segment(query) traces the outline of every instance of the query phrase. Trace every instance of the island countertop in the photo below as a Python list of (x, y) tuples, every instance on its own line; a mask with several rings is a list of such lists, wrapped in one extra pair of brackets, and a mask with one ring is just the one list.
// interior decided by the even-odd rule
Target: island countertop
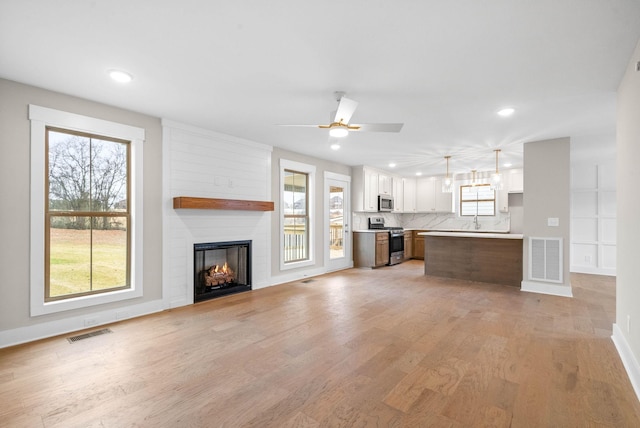
[(426, 232), (418, 233), (418, 235), (423, 236), (440, 236), (451, 237), (474, 238), (485, 238), (508, 239), (523, 239), (523, 234), (503, 233), (479, 232), (456, 232), (434, 231)]

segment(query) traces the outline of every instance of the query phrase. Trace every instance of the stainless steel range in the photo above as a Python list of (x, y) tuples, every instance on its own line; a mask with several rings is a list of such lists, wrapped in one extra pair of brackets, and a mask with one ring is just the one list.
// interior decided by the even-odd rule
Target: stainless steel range
[(389, 260), (388, 265), (394, 265), (400, 263), (404, 260), (404, 231), (402, 227), (393, 226), (389, 227), (385, 226), (383, 217), (370, 217), (368, 220), (368, 228), (371, 230), (385, 230), (389, 232)]

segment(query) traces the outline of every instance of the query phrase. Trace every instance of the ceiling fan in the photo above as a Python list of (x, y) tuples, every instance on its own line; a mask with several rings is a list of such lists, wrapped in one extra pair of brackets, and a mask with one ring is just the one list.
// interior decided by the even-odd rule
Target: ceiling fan
[(385, 123), (363, 124), (351, 124), (349, 122), (358, 104), (358, 102), (345, 97), (343, 92), (335, 92), (338, 103), (338, 107), (333, 120), (330, 124), (324, 125), (280, 125), (283, 126), (309, 127), (314, 127), (322, 129), (329, 129), (329, 136), (340, 138), (348, 135), (349, 131), (364, 132), (398, 132), (403, 128), (403, 123)]

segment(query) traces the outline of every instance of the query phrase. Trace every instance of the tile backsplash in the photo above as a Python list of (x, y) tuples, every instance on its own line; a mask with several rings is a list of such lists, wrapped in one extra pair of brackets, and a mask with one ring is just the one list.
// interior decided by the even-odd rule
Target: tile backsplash
[[(400, 226), (406, 229), (445, 230), (466, 230), (475, 231), (474, 217), (461, 217), (454, 213), (370, 213), (354, 212), (352, 216), (352, 230), (364, 230), (368, 229), (368, 217), (383, 217), (385, 222), (385, 226)], [(478, 221), (480, 225), (479, 231), (486, 230), (510, 232), (510, 214), (498, 212), (495, 216), (478, 217)]]

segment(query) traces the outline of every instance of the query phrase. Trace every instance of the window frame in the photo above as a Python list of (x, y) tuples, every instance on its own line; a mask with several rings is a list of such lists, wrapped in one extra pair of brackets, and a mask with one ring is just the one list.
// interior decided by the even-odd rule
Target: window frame
[[(493, 193), (493, 198), (485, 199), (476, 199), (478, 198), (472, 200), (468, 199), (463, 199), (463, 189), (466, 188), (477, 187), (475, 188), (484, 187), (490, 188), (490, 184), (469, 184), (467, 185), (461, 185), (459, 188), (459, 211), (461, 217), (473, 217), (477, 216), (486, 217), (496, 216), (496, 194), (495, 190), (491, 189)], [(477, 202), (492, 202), (493, 209), (491, 214), (479, 214), (476, 207), (475, 214), (463, 214), (463, 202)]]
[[(45, 126), (45, 133), (45, 202), (44, 206), (45, 214), (45, 302), (62, 300), (89, 295), (106, 293), (130, 288), (131, 280), (131, 232), (130, 228), (131, 220), (130, 208), (131, 204), (131, 145), (130, 141), (100, 135), (74, 131), (50, 126)], [(50, 258), (51, 252), (51, 220), (55, 217), (77, 217), (86, 217), (91, 219), (105, 217), (125, 217), (127, 226), (126, 233), (126, 284), (121, 286), (113, 287), (57, 296), (51, 296)], [(50, 210), (50, 188), (49, 171), (50, 163), (48, 159), (50, 152), (50, 145), (49, 132), (53, 132), (126, 145), (126, 191), (127, 209), (123, 211), (96, 211), (92, 209), (84, 211)], [(92, 238), (89, 245), (93, 252)], [(90, 268), (93, 272), (93, 262)], [(93, 275), (90, 275), (91, 280)]]
[[(143, 144), (146, 131), (142, 128), (29, 104), (29, 116), (31, 131), (31, 146), (30, 231), (30, 316), (37, 316), (141, 297), (143, 296), (143, 239), (142, 228), (143, 206)], [(59, 300), (45, 301), (45, 240), (46, 236), (45, 223), (46, 217), (45, 202), (48, 191), (46, 173), (48, 162), (46, 150), (46, 127), (99, 136), (130, 142), (129, 182), (130, 194), (130, 287), (96, 294), (76, 296)]]
[[(280, 159), (280, 222), (280, 249), (279, 253), (280, 265), (280, 270), (286, 270), (314, 265), (315, 263), (315, 254), (314, 249), (315, 245), (314, 226), (314, 211), (315, 179), (316, 167), (311, 165), (284, 159)], [(307, 209), (307, 226), (308, 258), (304, 260), (285, 262), (284, 258), (285, 244), (285, 240), (284, 236), (285, 228), (285, 212), (284, 208), (285, 176), (285, 171), (290, 171), (307, 174), (307, 193), (305, 198)]]

